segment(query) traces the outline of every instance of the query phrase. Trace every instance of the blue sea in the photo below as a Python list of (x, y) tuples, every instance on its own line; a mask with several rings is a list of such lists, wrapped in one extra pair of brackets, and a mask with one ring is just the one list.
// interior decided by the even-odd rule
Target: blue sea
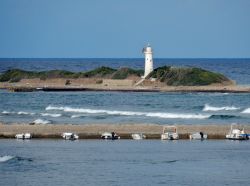
[[(87, 124), (96, 123), (100, 124), (141, 123), (172, 124), (226, 124), (237, 123), (250, 125), (250, 94), (226, 93), (157, 93), (105, 92), (39, 92), (17, 93), (11, 93), (4, 90), (0, 90), (0, 121), (7, 123), (40, 123), (45, 124), (49, 123), (54, 124), (62, 124), (66, 123), (73, 124)], [(0, 72), (15, 68), (40, 71), (46, 70), (61, 69), (72, 71), (84, 71), (96, 68), (102, 66), (108, 66), (114, 68), (124, 67), (125, 66), (138, 69), (142, 69), (144, 65), (143, 59), (0, 59)], [(155, 59), (155, 67), (166, 65), (200, 67), (225, 74), (230, 78), (236, 81), (241, 85), (250, 85), (250, 59)]]
[[(12, 139), (0, 139), (0, 185), (17, 186), (38, 186), (99, 185), (106, 186), (129, 185), (179, 185), (196, 186), (201, 185), (205, 186), (212, 185), (249, 185), (250, 181), (249, 171), (250, 161), (250, 141), (209, 140), (205, 141), (192, 141), (186, 140), (172, 141), (150, 140), (137, 141), (129, 140), (108, 141), (96, 140), (79, 140), (75, 141), (55, 140), (34, 140), (21, 141)], [(232, 123), (238, 123), (246, 125), (250, 125), (250, 94), (226, 93), (195, 93), (105, 92), (30, 92), (12, 93), (5, 90), (0, 90), (0, 120), (6, 124), (17, 123), (64, 124), (64, 123), (81, 125), (95, 123), (101, 124), (142, 123), (169, 124), (209, 124), (228, 125)], [(72, 71), (84, 71), (103, 66), (107, 66), (115, 68), (124, 67), (130, 67), (140, 69), (144, 66), (143, 59), (0, 59), (0, 72), (15, 68), (40, 71), (46, 70), (61, 69)], [(250, 85), (250, 59), (155, 59), (155, 66), (171, 65), (178, 66), (196, 66), (222, 73), (234, 80), (241, 85)]]
[[(75, 72), (91, 70), (95, 68), (103, 66), (107, 66), (112, 68), (129, 67), (137, 69), (144, 69), (144, 58), (123, 58), (119, 59), (107, 58), (101, 59), (103, 58), (75, 59), (60, 59), (55, 58), (51, 59), (33, 59), (35, 58), (27, 59), (15, 59), (7, 58), (9, 59), (0, 58), (0, 73), (10, 69), (16, 68), (26, 70), (36, 71), (55, 70), (55, 69), (66, 70)], [(216, 59), (159, 59), (155, 58), (154, 61), (154, 68), (166, 65), (176, 66), (193, 67), (200, 67), (209, 70), (221, 73), (234, 80), (239, 84), (244, 85), (250, 85), (250, 59), (222, 59), (224, 58)]]
[(55, 186), (94, 185), (111, 186), (124, 185), (166, 185), (177, 186), (181, 185), (192, 186), (199, 186), (224, 185), (233, 186), (238, 185), (242, 186), (249, 185), (250, 179), (249, 171), (250, 159), (250, 142), (246, 141), (234, 141), (218, 140), (196, 141), (183, 140), (175, 141), (147, 140), (140, 141), (126, 140), (111, 141), (93, 140), (63, 141), (65, 140), (33, 140), (29, 141), (7, 140), (0, 140), (0, 186)]
[(1, 89), (0, 94), (1, 99), (0, 110), (0, 121), (7, 123), (26, 123), (49, 124), (90, 124), (94, 123), (99, 124), (105, 124), (111, 123), (113, 124), (132, 123), (178, 124), (232, 124), (230, 123), (250, 124), (250, 94), (222, 93), (142, 93), (138, 92), (134, 93), (128, 92), (120, 93), (122, 92), (37, 92), (11, 93)]

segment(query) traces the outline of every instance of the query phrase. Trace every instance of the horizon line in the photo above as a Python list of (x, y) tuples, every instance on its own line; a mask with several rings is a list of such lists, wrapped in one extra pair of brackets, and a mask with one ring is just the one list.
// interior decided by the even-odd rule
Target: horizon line
[[(0, 60), (7, 59), (144, 59), (144, 57), (0, 57)], [(156, 57), (152, 59), (250, 59), (250, 57), (196, 57), (177, 57)]]

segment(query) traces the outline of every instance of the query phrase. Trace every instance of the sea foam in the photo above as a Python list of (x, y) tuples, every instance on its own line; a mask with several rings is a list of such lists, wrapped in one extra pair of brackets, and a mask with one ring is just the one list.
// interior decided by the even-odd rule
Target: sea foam
[(71, 118), (76, 118), (85, 117), (87, 115), (82, 115), (78, 114), (80, 115), (72, 115)]
[(182, 119), (206, 119), (210, 117), (211, 115), (195, 114), (182, 114), (166, 113), (149, 113), (147, 114), (146, 115), (146, 116), (153, 117), (165, 118), (174, 119), (179, 119), (177, 118)]
[(203, 111), (224, 111), (222, 110), (226, 111), (230, 111), (239, 110), (240, 108), (232, 106), (218, 107), (210, 106), (209, 104), (205, 104), (204, 109), (203, 107)]
[(58, 117), (62, 116), (62, 114), (58, 114), (46, 113), (41, 113), (42, 116), (47, 116), (54, 117)]
[[(45, 109), (48, 110), (61, 110), (65, 112), (81, 113), (96, 114), (118, 115), (129, 116), (137, 116), (156, 117), (161, 118), (180, 119), (205, 119), (210, 117), (212, 115), (204, 114), (197, 114), (179, 113), (173, 113), (155, 112), (145, 112), (127, 111), (119, 111), (115, 110), (115, 111), (108, 110), (104, 110), (100, 109), (101, 110), (93, 109), (78, 108), (66, 107), (61, 107), (49, 106)], [(81, 117), (81, 115), (72, 115), (71, 118), (74, 118)]]
[(33, 123), (38, 124), (50, 124), (51, 122), (52, 121), (41, 119), (37, 119), (33, 121)]
[(10, 114), (14, 114), (16, 112), (3, 111), (2, 114), (6, 114), (6, 115)]
[(50, 106), (50, 105), (46, 107), (45, 110), (64, 110), (65, 107), (60, 107)]
[(0, 162), (5, 162), (10, 160), (16, 157), (8, 155), (7, 155), (5, 156), (0, 156)]
[(22, 111), (17, 112), (18, 115), (34, 115), (35, 113), (26, 112)]
[(2, 114), (7, 114), (5, 115), (12, 114), (25, 115), (35, 115), (35, 113), (25, 112), (26, 111), (13, 112), (7, 111), (3, 111)]
[(240, 113), (249, 114), (250, 114), (250, 108), (248, 108), (244, 110)]

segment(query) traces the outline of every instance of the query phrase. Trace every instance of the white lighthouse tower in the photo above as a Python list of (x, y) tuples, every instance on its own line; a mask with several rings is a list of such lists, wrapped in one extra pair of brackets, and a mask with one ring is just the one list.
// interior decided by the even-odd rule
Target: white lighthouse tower
[(153, 51), (150, 45), (148, 44), (147, 46), (143, 48), (143, 52), (145, 56), (145, 69), (143, 78), (146, 78), (148, 75), (149, 74), (153, 71)]

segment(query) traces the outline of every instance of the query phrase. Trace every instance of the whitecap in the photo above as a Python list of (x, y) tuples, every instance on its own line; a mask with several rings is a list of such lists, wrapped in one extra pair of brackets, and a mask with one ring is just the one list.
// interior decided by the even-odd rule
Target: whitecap
[(20, 115), (28, 115), (30, 113), (21, 111), (16, 114)]
[(50, 106), (50, 105), (46, 107), (45, 110), (64, 110), (65, 107), (60, 107)]
[(16, 114), (21, 115), (34, 115), (36, 113), (32, 113), (21, 111), (20, 111)]
[(72, 115), (71, 118), (79, 118), (85, 116), (83, 115)]
[(230, 111), (239, 110), (240, 108), (232, 106), (217, 107), (212, 106), (208, 104), (205, 104), (204, 109), (203, 107), (203, 111), (224, 111), (222, 110), (226, 111)]
[(16, 157), (8, 155), (7, 155), (5, 156), (0, 156), (0, 162), (5, 162), (10, 160)]
[(240, 113), (249, 114), (250, 114), (250, 108), (248, 108), (244, 110)]
[(43, 119), (37, 119), (33, 121), (33, 123), (38, 124), (50, 124), (51, 122), (51, 121)]
[(41, 113), (42, 116), (46, 116), (55, 117), (61, 117), (62, 115), (63, 114), (59, 114), (47, 113)]
[(6, 115), (10, 114), (14, 114), (16, 112), (3, 111), (2, 114), (6, 114)]
[[(64, 107), (56, 107), (50, 106), (50, 110), (51, 108), (55, 109), (62, 110), (65, 112), (81, 113), (94, 114), (103, 114), (114, 115), (133, 116), (137, 116), (156, 117), (160, 118), (179, 119), (205, 119), (210, 117), (212, 115), (204, 114), (198, 114), (180, 113), (171, 113), (153, 112), (145, 112), (127, 111), (117, 111), (105, 110), (99, 109), (101, 110), (91, 109), (80, 108)], [(75, 118), (82, 117), (82, 115), (78, 114), (80, 115), (72, 115), (71, 118)]]
[(156, 117), (162, 118), (177, 119), (206, 119), (210, 117), (211, 115), (194, 114), (182, 114), (166, 113), (150, 113), (145, 116)]

